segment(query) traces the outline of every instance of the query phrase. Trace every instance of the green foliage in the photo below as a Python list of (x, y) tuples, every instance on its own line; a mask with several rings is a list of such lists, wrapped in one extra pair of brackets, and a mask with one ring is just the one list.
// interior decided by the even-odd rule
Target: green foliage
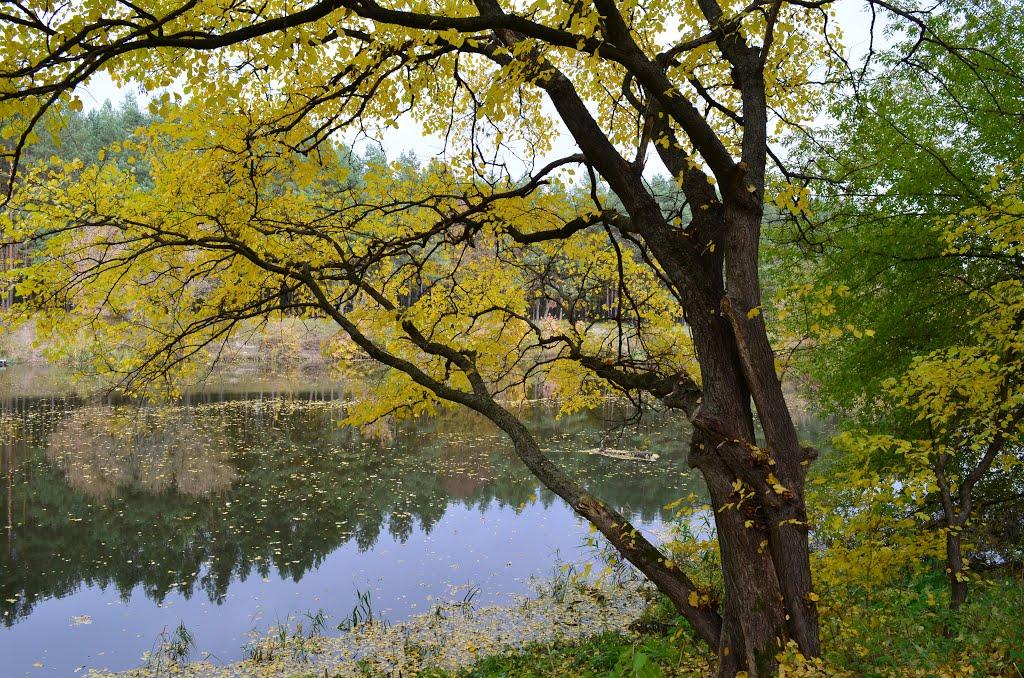
[(1024, 151), (1024, 57), (1019, 47), (1023, 38), (1024, 8), (1018, 3), (996, 1), (977, 4), (955, 3), (933, 24), (936, 31), (947, 31), (948, 40), (971, 50), (968, 56), (950, 53), (942, 45), (923, 42), (912, 59), (901, 59), (908, 45), (900, 43), (878, 56), (856, 88), (856, 96), (842, 96), (831, 108), (838, 123), (803, 149), (809, 175), (835, 178), (834, 182), (814, 183), (811, 215), (801, 214), (772, 229), (770, 252), (780, 257), (771, 272), (790, 332), (816, 350), (802, 351), (799, 367), (811, 374), (814, 401), (825, 410), (855, 413), (877, 425), (897, 413), (878, 404), (892, 401), (883, 383), (900, 376), (914, 358), (944, 347), (970, 343), (971, 321), (980, 311), (971, 293), (996, 285), (1020, 266), (1019, 254), (949, 249), (944, 223), (959, 214), (992, 206), (991, 182), (999, 167), (1012, 167)]
[[(873, 544), (878, 535), (908, 535), (892, 553), (910, 561), (929, 552), (925, 523), (941, 528), (947, 538), (950, 575), (957, 581), (966, 581), (960, 548), (962, 530), (973, 538), (972, 511), (975, 505), (987, 506), (1007, 492), (1019, 494), (1024, 482), (1020, 468), (1024, 462), (1024, 298), (1024, 284), (1019, 273), (969, 293), (972, 315), (959, 341), (914, 358), (903, 375), (884, 381), (885, 392), (903, 421), (902, 435), (846, 433), (839, 440), (856, 462), (840, 476), (843, 485), (832, 493), (861, 493), (858, 502), (846, 501), (845, 512), (823, 520), (840, 520), (860, 526), (849, 531), (862, 545)], [(1019, 167), (1001, 168), (987, 187), (987, 205), (968, 208), (943, 222), (939, 231), (947, 252), (978, 253), (1009, 259), (1016, 257), (1024, 234), (1024, 206)], [(1019, 557), (1019, 543), (988, 542), (982, 550), (973, 542), (968, 546), (983, 552), (988, 561)], [(896, 565), (868, 549), (865, 564), (883, 569)], [(1007, 512), (1000, 520), (1005, 523), (1021, 523), (1019, 512)], [(883, 523), (870, 522), (880, 510)], [(912, 542), (925, 549), (908, 548)]]
[(835, 127), (804, 149), (810, 174), (834, 179), (807, 184), (814, 190), (806, 209), (792, 209), (787, 223), (772, 230), (777, 259), (771, 271), (781, 294), (775, 308), (797, 350), (796, 368), (805, 374), (809, 399), (821, 410), (843, 413), (848, 431), (837, 440), (843, 459), (820, 480), (816, 537), (823, 547), (818, 566), (824, 586), (878, 586), (917, 570), (923, 559), (946, 557), (953, 605), (965, 594), (971, 563), (1019, 561), (1024, 515), (1024, 383), (1024, 261), (1020, 244), (1024, 238), (1024, 103), (1023, 6), (1001, 1), (953, 4), (929, 26), (971, 51), (955, 55), (943, 45), (924, 41), (911, 59), (903, 58), (916, 32), (896, 33), (896, 46), (872, 57), (856, 82), (856, 95), (834, 103)]
[(141, 109), (134, 98), (127, 98), (116, 108), (108, 99), (99, 106), (86, 112), (74, 110), (66, 107), (50, 109), (42, 121), (44, 132), (38, 142), (27, 147), (24, 161), (29, 166), (41, 164), (63, 164), (77, 160), (87, 165), (95, 165), (106, 161), (116, 165), (120, 171), (133, 171), (139, 181), (145, 183), (148, 178), (148, 167), (144, 159), (136, 158), (125, 144), (137, 138), (138, 132), (154, 123), (157, 119)]

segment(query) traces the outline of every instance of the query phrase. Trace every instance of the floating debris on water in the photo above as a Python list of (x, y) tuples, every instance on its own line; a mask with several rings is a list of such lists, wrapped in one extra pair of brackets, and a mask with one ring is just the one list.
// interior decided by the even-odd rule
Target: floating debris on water
[(598, 455), (620, 460), (652, 462), (660, 458), (659, 454), (643, 450), (634, 450), (603, 448), (590, 448), (582, 451), (587, 454)]

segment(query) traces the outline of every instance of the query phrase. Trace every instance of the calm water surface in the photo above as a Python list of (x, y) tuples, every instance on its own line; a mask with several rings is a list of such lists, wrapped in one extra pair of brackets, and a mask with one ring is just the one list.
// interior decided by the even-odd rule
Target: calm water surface
[[(153, 649), (162, 633), (184, 624), (196, 637), (197, 649), (225, 662), (241, 658), (250, 633), (322, 608), (336, 623), (356, 606), (358, 591), (370, 591), (375, 612), (394, 622), (478, 590), (475, 603), (509, 603), (514, 594), (530, 593), (529, 578), (550, 576), (560, 563), (590, 559), (583, 543), (588, 531), (562, 501), (545, 491), (514, 456), (509, 444), (488, 422), (460, 411), (414, 422), (386, 423), (362, 434), (340, 426), (347, 392), (343, 385), (310, 377), (235, 379), (191, 393), (174, 405), (109, 404), (75, 395), (52, 373), (13, 368), (0, 372), (0, 490), (3, 529), (0, 562), (0, 672), (4, 675), (70, 675), (87, 668), (123, 669), (138, 665), (143, 652)], [(540, 404), (522, 412), (552, 457), (647, 532), (658, 533), (668, 516), (663, 505), (698, 488), (685, 463), (685, 429), (679, 421), (653, 418), (625, 429), (612, 424), (621, 413), (611, 410), (560, 418)], [(605, 441), (612, 447), (645, 447), (662, 455), (653, 463), (616, 461), (582, 452)]]

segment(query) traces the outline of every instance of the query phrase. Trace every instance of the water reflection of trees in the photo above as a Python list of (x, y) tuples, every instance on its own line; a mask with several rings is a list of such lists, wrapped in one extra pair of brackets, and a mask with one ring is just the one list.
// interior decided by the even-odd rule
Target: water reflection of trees
[[(71, 593), (82, 585), (113, 586), (125, 597), (137, 586), (158, 602), (175, 589), (187, 597), (201, 593), (215, 601), (223, 598), (233, 580), (272, 574), (297, 580), (340, 546), (353, 540), (362, 551), (373, 547), (384, 531), (402, 542), (418, 527), (429, 532), (452, 503), (484, 511), (495, 506), (516, 508), (536, 499), (547, 505), (554, 501), (521, 466), (502, 437), (485, 422), (463, 414), (393, 425), (390, 443), (339, 427), (339, 406), (302, 400), (272, 399), (189, 407), (71, 407), (51, 402), (22, 407), (26, 412), (0, 418), (6, 436), (0, 466), (3, 500), (11, 515), (0, 567), (0, 607), (7, 625), (28, 614), (37, 600)], [(644, 441), (663, 456), (657, 465), (627, 463), (573, 452), (598, 444), (603, 426), (599, 414), (557, 419), (540, 407), (529, 414), (557, 460), (585, 478), (600, 495), (646, 521), (661, 516), (661, 506), (689, 490), (680, 441), (665, 437), (655, 422), (628, 434), (622, 445)]]
[(221, 429), (213, 427), (207, 418), (193, 416), (191, 409), (86, 407), (72, 411), (54, 430), (49, 439), (46, 456), (63, 471), (69, 487), (97, 500), (109, 499), (122, 490), (131, 489), (151, 493), (174, 491), (185, 495), (203, 497), (227, 489), (236, 477), (229, 459), (230, 446)]

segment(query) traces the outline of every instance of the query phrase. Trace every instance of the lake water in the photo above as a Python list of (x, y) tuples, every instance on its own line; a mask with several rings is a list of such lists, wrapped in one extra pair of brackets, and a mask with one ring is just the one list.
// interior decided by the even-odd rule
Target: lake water
[[(525, 470), (502, 435), (483, 419), (459, 410), (423, 420), (384, 423), (364, 433), (339, 426), (349, 390), (344, 384), (305, 375), (227, 381), (189, 394), (173, 405), (109, 404), (76, 396), (53, 372), (13, 368), (0, 371), (0, 496), (3, 547), (0, 562), (0, 651), (3, 675), (71, 675), (89, 668), (123, 669), (139, 665), (141, 655), (181, 623), (195, 636), (197, 650), (225, 663), (241, 658), (249, 636), (290, 618), (322, 610), (337, 624), (357, 606), (357, 593), (369, 591), (375, 613), (395, 622), (474, 592), (476, 604), (511, 603), (513, 595), (530, 593), (530, 577), (549, 577), (561, 563), (590, 560), (587, 526)], [(700, 487), (685, 465), (686, 429), (680, 421), (653, 416), (622, 429), (617, 408), (558, 418), (549, 406), (536, 404), (520, 412), (552, 457), (646, 532), (659, 534), (669, 516), (662, 506)], [(646, 448), (661, 454), (655, 463), (619, 461), (583, 452), (603, 444), (617, 448)]]

